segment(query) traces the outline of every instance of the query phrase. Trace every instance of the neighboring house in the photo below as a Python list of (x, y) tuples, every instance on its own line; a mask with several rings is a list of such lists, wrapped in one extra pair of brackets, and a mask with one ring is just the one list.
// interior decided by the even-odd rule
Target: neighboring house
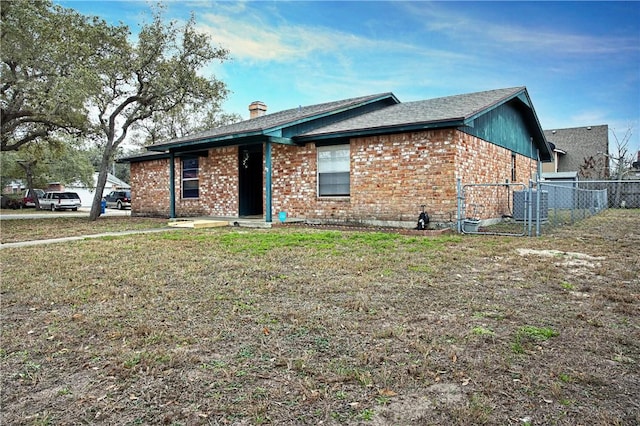
[(636, 158), (632, 162), (630, 172), (628, 173), (629, 179), (640, 179), (640, 152), (639, 150), (636, 154)]
[(609, 152), (608, 125), (597, 125), (544, 131), (545, 136), (553, 151), (553, 162), (544, 164), (543, 172), (548, 173), (577, 172), (580, 179), (600, 180), (609, 178)]
[(2, 189), (2, 194), (17, 194), (25, 190), (26, 188), (24, 183), (20, 180), (13, 180), (5, 185)]
[[(76, 192), (80, 196), (82, 207), (91, 207), (93, 200), (95, 194), (98, 174), (96, 171), (93, 175), (93, 186), (89, 187), (79, 181), (66, 186), (64, 190)], [(109, 173), (107, 176), (107, 180), (102, 195), (103, 197), (113, 190), (120, 189), (130, 189), (130, 185)]]
[[(415, 226), (421, 204), (435, 221), (455, 221), (457, 178), (465, 183), (528, 182), (538, 171), (537, 159), (551, 161), (551, 153), (526, 88), (515, 87), (413, 102), (402, 103), (391, 93), (380, 94), (297, 108), (265, 115), (266, 106), (258, 101), (250, 105), (251, 119), (147, 147), (149, 152), (120, 160), (131, 163), (132, 215), (177, 216), (261, 217), (269, 222), (283, 210), (291, 217), (320, 222), (344, 222), (386, 225)], [(498, 216), (502, 212), (484, 211), (486, 216)]]

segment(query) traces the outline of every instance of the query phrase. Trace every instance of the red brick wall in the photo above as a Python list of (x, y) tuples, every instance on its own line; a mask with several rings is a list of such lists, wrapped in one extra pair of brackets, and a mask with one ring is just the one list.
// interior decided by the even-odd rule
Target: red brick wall
[[(351, 197), (317, 197), (317, 154), (315, 144), (310, 143), (302, 147), (273, 144), (272, 149), (272, 213), (275, 221), (279, 211), (286, 211), (290, 217), (324, 221), (378, 222), (415, 222), (423, 203), (434, 222), (449, 222), (456, 219), (456, 178), (461, 178), (464, 183), (490, 183), (511, 181), (511, 151), (454, 129), (440, 129), (416, 132), (351, 139)], [(236, 217), (238, 213), (238, 152), (236, 147), (210, 149), (208, 157), (200, 157), (200, 198), (196, 200), (182, 200), (180, 194), (180, 161), (176, 158), (176, 216), (192, 216), (199, 215)], [(143, 163), (133, 163), (131, 169), (134, 214), (169, 215), (168, 160)], [(482, 216), (493, 217), (503, 212), (507, 198), (493, 190), (469, 194), (468, 203), (485, 203), (487, 207)], [(531, 170), (535, 173), (536, 162), (517, 155), (517, 181), (528, 182)]]
[[(512, 155), (511, 151), (470, 135), (460, 132), (460, 139), (457, 152), (456, 176), (461, 178), (463, 185), (511, 182), (528, 184), (529, 179), (535, 179), (537, 162), (516, 153), (516, 179), (512, 181)], [(499, 218), (504, 214), (510, 213), (512, 199), (512, 195), (510, 191), (523, 189), (515, 186), (509, 187), (494, 186), (486, 187), (469, 186), (464, 188), (466, 217), (474, 216), (483, 219)]]
[(314, 144), (308, 144), (303, 148), (287, 146), (273, 146), (273, 202), (274, 214), (283, 210), (287, 212), (289, 216), (323, 220), (372, 221), (413, 221), (417, 216), (421, 204), (427, 201), (419, 199), (429, 185), (425, 171), (429, 162), (434, 170), (443, 168), (444, 160), (440, 154), (435, 155), (436, 161), (428, 162), (429, 149), (436, 146), (420, 139), (420, 134), (410, 133), (406, 134), (353, 139), (351, 143), (351, 197), (317, 197), (317, 154)]
[(163, 160), (155, 160), (143, 162), (135, 162), (130, 164), (131, 188), (131, 192), (132, 204), (131, 209), (132, 215), (169, 217), (169, 161), (165, 159)]
[(316, 149), (314, 144), (307, 144), (303, 147), (299, 147), (284, 145), (272, 145), (272, 207), (274, 216), (281, 211), (286, 211), (289, 217), (316, 217), (322, 212), (318, 212), (315, 206), (317, 182)]
[[(351, 141), (351, 197), (316, 197), (316, 152), (314, 143), (301, 148), (277, 145), (273, 148), (273, 214), (283, 210), (290, 216), (310, 219), (356, 221), (396, 221), (415, 222), (422, 203), (433, 220), (439, 222), (455, 221), (457, 211), (456, 188), (458, 176), (466, 183), (490, 183), (511, 181), (511, 151), (453, 129), (446, 129), (371, 137), (356, 138)], [(493, 217), (502, 213), (501, 203), (507, 203), (502, 195), (478, 194), (478, 199), (487, 204), (486, 217)], [(523, 183), (529, 180), (530, 160), (517, 154), (516, 178)], [(534, 171), (536, 162), (531, 162)]]
[(236, 217), (238, 213), (238, 147), (223, 147), (210, 149), (207, 157), (199, 157), (199, 168), (200, 186), (198, 199), (183, 199), (181, 195), (181, 160), (176, 157), (176, 172), (175, 176), (176, 198), (176, 217), (201, 216)]
[[(199, 157), (200, 177), (200, 191), (198, 199), (182, 199), (181, 176), (182, 165), (179, 156), (175, 160), (176, 216), (180, 217), (197, 216), (237, 216), (238, 210), (238, 186), (237, 147), (210, 148), (207, 157)], [(169, 183), (169, 159), (131, 163), (132, 211), (132, 215), (169, 217), (170, 210)]]

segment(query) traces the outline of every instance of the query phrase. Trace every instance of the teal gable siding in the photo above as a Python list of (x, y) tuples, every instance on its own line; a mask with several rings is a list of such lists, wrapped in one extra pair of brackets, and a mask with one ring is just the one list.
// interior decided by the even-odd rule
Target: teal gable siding
[(537, 159), (536, 149), (533, 145), (531, 140), (532, 134), (529, 132), (527, 124), (520, 109), (512, 102), (501, 105), (475, 118), (469, 126), (464, 126), (459, 129), (464, 132), (472, 135), (530, 158)]

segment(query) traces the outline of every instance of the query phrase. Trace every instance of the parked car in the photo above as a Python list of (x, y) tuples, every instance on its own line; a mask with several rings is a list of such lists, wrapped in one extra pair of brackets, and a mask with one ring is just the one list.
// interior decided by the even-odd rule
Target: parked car
[(81, 201), (77, 193), (73, 192), (53, 191), (45, 193), (44, 197), (39, 200), (40, 208), (44, 210), (52, 210), (50, 211), (69, 209), (76, 212), (81, 205)]
[(40, 199), (41, 198), (45, 195), (45, 191), (41, 189), (35, 189), (31, 190), (25, 190), (23, 193), (23, 206), (26, 207), (35, 207), (36, 205), (35, 200), (36, 198)]
[(131, 190), (115, 190), (117, 191), (112, 191), (106, 196), (104, 198), (106, 202), (106, 207), (111, 208), (116, 208), (121, 210), (127, 208), (131, 208)]

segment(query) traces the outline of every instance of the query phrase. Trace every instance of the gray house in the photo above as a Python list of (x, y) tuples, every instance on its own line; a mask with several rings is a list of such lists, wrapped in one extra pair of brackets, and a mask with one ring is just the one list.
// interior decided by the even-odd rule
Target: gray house
[(549, 130), (544, 131), (545, 137), (550, 144), (553, 151), (553, 162), (543, 164), (543, 173), (553, 173), (576, 172), (580, 179), (609, 179), (609, 152), (608, 125), (589, 126)]

